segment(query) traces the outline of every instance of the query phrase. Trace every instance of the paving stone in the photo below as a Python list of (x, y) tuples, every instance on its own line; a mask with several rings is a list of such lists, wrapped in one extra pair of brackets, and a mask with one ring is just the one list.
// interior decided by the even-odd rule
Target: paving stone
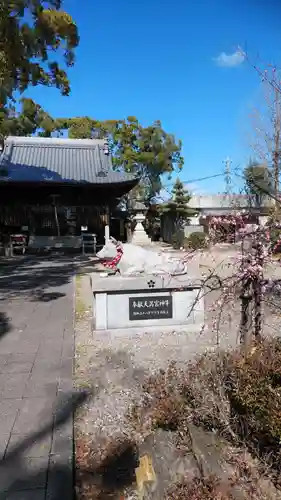
[(59, 378), (56, 374), (37, 371), (34, 373), (33, 371), (25, 387), (23, 394), (23, 398), (40, 398), (45, 397), (50, 398), (54, 398), (57, 394)]
[(72, 392), (74, 388), (74, 384), (72, 380), (66, 377), (61, 377), (63, 378), (59, 378), (58, 387), (58, 395), (60, 395), (60, 393), (67, 393)]
[(57, 337), (54, 332), (54, 334), (53, 338), (42, 338), (40, 344), (40, 351), (44, 351), (45, 348), (46, 350), (50, 348), (54, 351), (55, 351), (61, 348), (62, 346), (63, 340), (62, 336), (59, 336)]
[[(10, 433), (4, 434), (3, 435), (1, 430), (0, 437), (0, 460), (2, 460), (4, 456), (10, 437)], [(1, 429), (1, 423), (0, 425), (0, 431)]]
[(37, 352), (40, 346), (40, 342), (42, 337), (37, 330), (37, 332), (30, 332), (27, 327), (22, 334), (21, 341), (21, 342), (33, 344), (35, 347), (36, 345), (36, 351), (33, 352)]
[(62, 359), (60, 371), (60, 377), (63, 378), (67, 378), (72, 379), (73, 373), (73, 358), (64, 358), (66, 359)]
[(20, 491), (8, 492), (5, 494), (3, 494), (3, 498), (1, 495), (1, 500), (45, 500), (45, 488), (41, 489)]
[(62, 350), (61, 355), (62, 359), (75, 356), (74, 355), (74, 343), (71, 341), (70, 343), (68, 342), (63, 341)]
[(53, 432), (53, 436), (51, 452), (52, 455), (62, 456), (67, 459), (68, 462), (71, 458), (73, 453), (73, 423), (72, 419), (60, 427), (55, 427)]
[(52, 359), (55, 362), (59, 362), (61, 358), (61, 347), (57, 348), (59, 349), (54, 349), (54, 344), (53, 346), (43, 347), (39, 347), (39, 349), (36, 355), (36, 361), (43, 360), (48, 360)]
[[(36, 354), (39, 348), (39, 341), (35, 342), (22, 341), (18, 341), (13, 344), (12, 351), (10, 351), (14, 353), (25, 354)], [(2, 343), (1, 345), (1, 351), (2, 349)]]
[(33, 365), (33, 362), (12, 362), (8, 361), (7, 363), (1, 366), (0, 364), (0, 373), (12, 374), (13, 373), (30, 373), (32, 369)]
[(47, 483), (47, 476), (49, 460), (48, 457), (42, 457), (38, 458), (26, 458), (19, 463), (15, 462), (14, 466), (10, 465), (5, 469), (4, 467), (5, 477), (4, 490), (11, 491), (32, 490), (36, 489), (45, 488)]
[(8, 434), (12, 431), (20, 406), (22, 403), (22, 399), (16, 399), (12, 400), (6, 400), (0, 402), (0, 435), (4, 435)]
[(35, 432), (39, 430), (44, 426), (49, 424), (51, 425), (53, 421), (53, 407), (54, 399), (46, 398), (27, 398), (22, 400), (22, 404), (18, 413), (13, 430), (13, 433), (18, 434), (25, 435), (28, 433)]
[[(48, 457), (50, 453), (51, 449), (52, 441), (52, 429), (47, 435), (40, 438), (33, 437), (32, 435), (12, 434), (10, 439), (6, 453), (6, 457), (8, 457), (10, 453), (12, 454), (18, 450), (16, 449), (21, 449), (21, 456), (31, 458), (35, 458)], [(26, 448), (22, 449), (23, 443), (25, 443), (25, 447)]]
[(8, 359), (9, 362), (16, 362), (23, 363), (34, 362), (36, 355), (36, 353), (11, 353)]
[(41, 372), (45, 372), (54, 374), (55, 372), (59, 374), (61, 367), (61, 363), (60, 359), (58, 360), (47, 359), (39, 358), (36, 357), (33, 367), (33, 373)]
[(49, 464), (49, 468), (50, 474), (55, 471), (62, 466), (64, 467), (68, 474), (70, 471), (73, 472), (73, 455), (68, 457), (68, 453), (61, 453), (59, 454), (51, 454), (50, 457)]
[[(11, 320), (12, 330), (1, 339), (0, 372), (0, 500), (46, 500), (46, 490), (48, 500), (71, 500), (73, 496), (72, 472), (73, 462), (72, 418), (59, 428), (55, 428), (53, 433), (54, 420), (63, 421), (68, 415), (64, 416), (64, 404), (66, 404), (66, 415), (71, 409), (71, 402), (67, 399), (73, 391), (72, 374), (72, 359), (74, 354), (73, 303), (72, 283), (71, 275), (68, 283), (48, 288), (48, 282), (68, 280), (68, 275), (63, 273), (71, 273), (68, 260), (64, 268), (61, 260), (55, 261), (39, 261), (35, 259), (31, 262), (24, 261), (23, 265), (18, 265), (12, 273), (8, 269), (5, 278), (1, 280), (0, 289), (4, 299), (1, 305)], [(44, 296), (53, 293), (65, 295), (54, 300), (44, 301)], [(39, 440), (35, 435), (45, 427), (47, 434)], [(60, 403), (57, 396), (59, 387), (59, 394), (68, 394)], [(9, 294), (10, 300), (5, 300), (5, 294)], [(47, 477), (47, 469), (50, 462), (50, 472)], [(44, 292), (40, 300), (39, 290)], [(48, 490), (45, 489), (48, 476)]]
[(11, 353), (2, 354), (1, 352), (0, 357), (0, 368), (3, 364), (4, 365), (9, 361), (11, 357)]
[(9, 374), (0, 374), (0, 399), (17, 399), (22, 397), (25, 389), (26, 384), (30, 374), (28, 373), (13, 373)]
[(56, 500), (65, 499), (70, 500), (74, 499), (73, 474), (73, 464), (72, 459), (67, 460), (62, 455), (58, 456), (56, 455), (50, 457), (50, 466), (48, 478), (46, 500)]
[(1, 342), (1, 353), (4, 354), (12, 354), (17, 348), (17, 344), (19, 344), (19, 341), (2, 339)]

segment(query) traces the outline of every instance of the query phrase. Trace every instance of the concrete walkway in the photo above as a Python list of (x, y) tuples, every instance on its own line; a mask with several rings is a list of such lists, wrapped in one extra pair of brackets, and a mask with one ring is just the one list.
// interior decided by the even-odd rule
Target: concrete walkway
[(9, 266), (0, 274), (0, 500), (54, 500), (71, 499), (73, 495), (72, 470), (73, 440), (73, 411), (82, 401), (83, 395), (74, 393), (72, 387), (72, 371), (74, 348), (73, 309), (73, 277), (74, 267), (71, 261), (27, 261), (17, 266)]

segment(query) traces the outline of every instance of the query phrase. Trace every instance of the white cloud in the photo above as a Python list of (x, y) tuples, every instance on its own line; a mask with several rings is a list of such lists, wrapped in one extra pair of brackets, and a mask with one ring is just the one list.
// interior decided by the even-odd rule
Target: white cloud
[(213, 59), (218, 66), (225, 67), (235, 67), (240, 65), (244, 62), (245, 58), (245, 56), (242, 51), (238, 49), (234, 53), (230, 54), (224, 53), (226, 52), (221, 52), (217, 57)]

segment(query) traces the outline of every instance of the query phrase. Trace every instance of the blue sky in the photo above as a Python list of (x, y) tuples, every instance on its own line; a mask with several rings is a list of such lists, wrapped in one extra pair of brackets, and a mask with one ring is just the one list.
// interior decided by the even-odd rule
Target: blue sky
[[(185, 181), (219, 173), (223, 168), (223, 158), (231, 156), (233, 166), (244, 165), (249, 154), (249, 143), (246, 132), (250, 127), (249, 114), (259, 92), (260, 82), (254, 70), (235, 53), (240, 44), (255, 61), (258, 54), (262, 60), (281, 65), (281, 9), (278, 0), (199, 0), (194, 1), (176, 0), (172, 2), (156, 0), (106, 0), (65, 0), (65, 7), (72, 15), (78, 24), (81, 40), (76, 56), (76, 65), (69, 73), (73, 90), (69, 97), (62, 97), (56, 89), (32, 88), (28, 93), (53, 116), (91, 116), (98, 119), (120, 119), (134, 114), (144, 125), (160, 118), (165, 129), (183, 140), (185, 164), (181, 177)], [(216, 179), (195, 183), (194, 189), (201, 191), (215, 192), (224, 190), (223, 179)]]

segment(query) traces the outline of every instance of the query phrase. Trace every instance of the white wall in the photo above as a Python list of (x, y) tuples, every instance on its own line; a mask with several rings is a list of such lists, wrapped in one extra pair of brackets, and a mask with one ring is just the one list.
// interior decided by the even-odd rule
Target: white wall
[[(214, 195), (193, 195), (188, 205), (192, 208), (199, 209), (216, 209), (241, 208), (241, 209), (249, 207), (249, 197), (245, 195), (240, 195), (232, 194), (234, 195), (220, 194), (216, 194)], [(271, 200), (266, 200), (265, 198), (264, 206), (269, 206)]]

